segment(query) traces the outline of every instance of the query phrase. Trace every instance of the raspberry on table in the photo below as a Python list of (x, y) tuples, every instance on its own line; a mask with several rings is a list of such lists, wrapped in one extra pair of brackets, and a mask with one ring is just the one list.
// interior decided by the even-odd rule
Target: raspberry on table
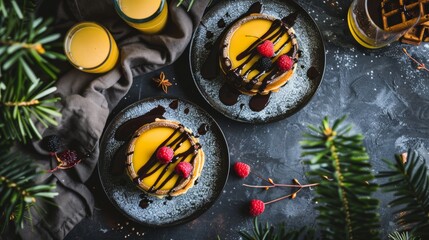
[(255, 217), (258, 216), (264, 212), (265, 208), (265, 203), (263, 201), (256, 199), (252, 199), (250, 202), (250, 206), (249, 211), (250, 215), (255, 216)]
[(241, 178), (245, 178), (249, 175), (251, 170), (249, 165), (245, 163), (241, 162), (236, 162), (234, 165), (234, 170), (238, 177), (239, 176)]

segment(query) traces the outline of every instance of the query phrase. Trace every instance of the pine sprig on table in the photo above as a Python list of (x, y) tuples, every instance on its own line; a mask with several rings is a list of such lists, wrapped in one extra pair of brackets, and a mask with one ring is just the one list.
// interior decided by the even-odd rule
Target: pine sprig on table
[(9, 12), (10, 9), (12, 9), (14, 14), (18, 16), (21, 20), (24, 16), (19, 5), (17, 0), (0, 0), (0, 13), (1, 13), (3, 17), (8, 17), (10, 13)]
[(394, 199), (388, 204), (397, 210), (393, 213), (401, 216), (396, 219), (396, 223), (400, 226), (400, 231), (411, 231), (413, 235), (421, 237), (423, 239), (429, 239), (429, 177), (427, 171), (426, 160), (415, 151), (409, 150), (407, 154), (407, 158), (405, 164), (401, 155), (395, 155), (395, 162), (384, 160), (391, 171), (386, 171), (380, 172), (379, 177), (388, 179), (388, 181), (381, 185), (384, 191), (394, 193)]
[(185, 1), (189, 4), (188, 5), (187, 11), (191, 11), (189, 10), (191, 9), (193, 5), (195, 0), (188, 0), (190, 1), (182, 0), (178, 0), (178, 2), (176, 6), (178, 7), (182, 5)]
[(420, 240), (420, 238), (414, 236), (408, 232), (404, 232), (400, 233), (398, 232), (396, 232), (389, 234), (389, 236), (388, 236), (390, 240)]
[(39, 18), (29, 17), (27, 22), (14, 15), (7, 17), (0, 17), (0, 73), (17, 69), (24, 72), (32, 82), (38, 81), (34, 69), (35, 68), (42, 71), (53, 80), (57, 78), (57, 74), (59, 73), (59, 69), (50, 62), (57, 59), (66, 60), (63, 54), (53, 51), (56, 41), (60, 38), (60, 34), (56, 33), (50, 33), (50, 26), (53, 20), (46, 20)]
[(30, 212), (30, 207), (38, 201), (51, 199), (59, 194), (51, 191), (55, 189), (55, 185), (35, 184), (34, 181), (36, 177), (43, 173), (37, 170), (37, 166), (34, 164), (33, 160), (23, 155), (15, 153), (0, 153), (0, 207), (0, 233), (4, 231), (8, 226), (10, 222), (14, 222), (14, 225), (22, 229), (25, 217), (31, 217)]
[(378, 239), (379, 226), (378, 204), (378, 200), (371, 197), (371, 194), (377, 190), (377, 185), (371, 182), (374, 178), (371, 172), (371, 166), (369, 162), (369, 158), (363, 145), (363, 135), (349, 135), (352, 126), (341, 126), (345, 118), (337, 119), (331, 127), (327, 117), (325, 117), (320, 127), (308, 126), (313, 131), (304, 135), (304, 139), (301, 143), (304, 157), (312, 157), (306, 163), (310, 165), (309, 175), (319, 177), (320, 185), (316, 187), (316, 196), (314, 200), (318, 203), (315, 207), (319, 213), (317, 220), (323, 239)]
[(258, 222), (258, 218), (255, 216), (253, 224), (253, 231), (251, 232), (240, 231), (239, 233), (243, 239), (248, 240), (263, 240), (267, 239), (272, 240), (285, 240), (283, 239), (292, 240), (299, 240), (297, 239), (305, 240), (309, 240), (314, 239), (314, 231), (308, 230), (305, 227), (299, 230), (292, 230), (286, 231), (285, 225), (283, 224), (278, 225), (277, 228), (273, 226), (268, 223), (265, 224), (265, 226), (261, 223)]
[(51, 84), (47, 85), (37, 79), (35, 82), (26, 81), (23, 73), (18, 72), (18, 75), (14, 77), (9, 74), (4, 75), (1, 80), (4, 81), (3, 89), (0, 85), (0, 121), (3, 125), (0, 129), (0, 139), (11, 140), (15, 140), (25, 142), (30, 139), (36, 138), (40, 139), (41, 135), (36, 127), (36, 121), (40, 123), (45, 127), (52, 125), (57, 125), (57, 121), (53, 118), (61, 115), (53, 104), (60, 99), (47, 96), (57, 90)]
[[(25, 142), (34, 138), (41, 138), (35, 122), (39, 122), (45, 127), (58, 124), (54, 118), (60, 116), (57, 109), (53, 105), (59, 98), (47, 97), (57, 89), (51, 86), (59, 71), (50, 61), (57, 59), (65, 59), (64, 55), (52, 50), (57, 43), (60, 35), (50, 33), (52, 21), (40, 18), (34, 19), (35, 2), (31, 0), (18, 0), (8, 1), (0, 0), (0, 45), (0, 140), (17, 141)], [(37, 76), (41, 72), (52, 79), (47, 83), (43, 82)]]

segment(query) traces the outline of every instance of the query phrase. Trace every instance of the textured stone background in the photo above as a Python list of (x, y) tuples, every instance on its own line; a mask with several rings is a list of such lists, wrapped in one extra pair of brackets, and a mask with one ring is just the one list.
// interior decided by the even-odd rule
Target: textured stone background
[[(176, 64), (161, 69), (174, 84), (167, 95), (184, 97), (203, 107), (213, 116), (223, 129), (229, 145), (231, 162), (242, 161), (250, 163), (255, 171), (278, 182), (290, 182), (293, 177), (307, 183), (304, 173), (308, 169), (301, 163), (299, 141), (308, 124), (318, 124), (325, 115), (333, 119), (347, 114), (349, 116), (346, 122), (354, 126), (354, 131), (365, 134), (365, 144), (368, 150), (375, 173), (385, 168), (381, 158), (393, 159), (393, 154), (402, 152), (411, 147), (418, 149), (427, 156), (429, 145), (429, 73), (416, 70), (416, 66), (401, 51), (403, 46), (416, 58), (429, 66), (429, 44), (424, 44), (418, 47), (394, 43), (388, 47), (373, 51), (363, 49), (355, 43), (349, 33), (346, 21), (346, 13), (351, 1), (317, 0), (297, 0), (306, 9), (318, 25), (324, 38), (326, 50), (326, 66), (324, 80), (310, 103), (301, 111), (289, 118), (273, 123), (258, 125), (238, 123), (226, 118), (211, 108), (198, 93), (189, 72), (187, 52)], [(275, 189), (268, 191), (260, 191), (241, 187), (242, 183), (261, 183), (254, 175), (244, 180), (240, 180), (231, 174), (222, 195), (212, 208), (195, 220), (183, 225), (162, 229), (149, 229), (130, 222), (112, 207), (105, 196), (98, 180), (98, 175), (96, 171), (89, 185), (96, 195), (97, 208), (94, 216), (83, 221), (68, 235), (67, 239), (99, 239), (136, 238), (144, 232), (144, 239), (215, 239), (218, 234), (223, 239), (239, 239), (238, 230), (251, 229), (252, 219), (246, 213), (247, 202), (254, 197), (267, 201), (286, 194), (287, 190)], [(314, 225), (316, 216), (311, 199), (314, 193), (310, 190), (303, 190), (295, 200), (287, 200), (267, 206), (266, 212), (260, 217), (261, 222), (269, 221), (273, 223), (284, 222), (291, 228)], [(137, 78), (130, 92), (121, 102), (112, 115), (133, 102), (151, 96), (165, 95), (152, 85), (151, 78), (159, 75), (158, 71), (141, 78)], [(379, 193), (375, 196), (381, 200), (381, 214), (383, 234), (393, 231), (395, 227), (387, 203), (391, 196), (383, 193)]]

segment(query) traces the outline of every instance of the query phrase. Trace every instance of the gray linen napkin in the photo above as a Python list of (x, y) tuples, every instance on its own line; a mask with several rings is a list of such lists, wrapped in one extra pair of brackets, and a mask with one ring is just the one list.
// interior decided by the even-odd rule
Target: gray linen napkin
[[(72, 70), (61, 77), (57, 83), (58, 95), (62, 98), (61, 107), (62, 116), (58, 127), (47, 129), (43, 135), (58, 134), (64, 138), (66, 144), (87, 155), (75, 168), (66, 170), (60, 170), (45, 176), (44, 182), (56, 183), (59, 195), (54, 200), (56, 206), (41, 203), (41, 207), (47, 211), (42, 214), (38, 213), (25, 227), (19, 234), (23, 239), (63, 239), (70, 230), (85, 217), (91, 215), (93, 211), (94, 201), (91, 193), (84, 184), (93, 172), (98, 160), (99, 152), (99, 141), (109, 113), (130, 88), (134, 77), (147, 73), (174, 62), (182, 53), (190, 41), (193, 31), (197, 27), (209, 0), (196, 0), (190, 12), (186, 12), (186, 6), (176, 7), (177, 1), (169, 2), (169, 21), (166, 28), (162, 33), (155, 35), (146, 35), (128, 26), (115, 12), (112, 0), (99, 0), (95, 1), (79, 0), (63, 0), (59, 2), (57, 21), (63, 27), (69, 27), (80, 21), (96, 21), (108, 28), (116, 40), (120, 49), (120, 60), (115, 68), (106, 74), (102, 75), (84, 73), (77, 70)], [(46, 158), (40, 161), (48, 169)], [(35, 149), (41, 151), (35, 143)]]

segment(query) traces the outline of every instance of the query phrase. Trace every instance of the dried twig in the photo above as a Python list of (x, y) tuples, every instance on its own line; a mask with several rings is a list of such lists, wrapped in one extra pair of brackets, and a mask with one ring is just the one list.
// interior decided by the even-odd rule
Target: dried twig
[(429, 70), (425, 65), (425, 64), (418, 61), (409, 54), (405, 48), (402, 48), (402, 50), (408, 57), (409, 58), (415, 63), (417, 64), (417, 70), (424, 70), (428, 72), (429, 72)]

